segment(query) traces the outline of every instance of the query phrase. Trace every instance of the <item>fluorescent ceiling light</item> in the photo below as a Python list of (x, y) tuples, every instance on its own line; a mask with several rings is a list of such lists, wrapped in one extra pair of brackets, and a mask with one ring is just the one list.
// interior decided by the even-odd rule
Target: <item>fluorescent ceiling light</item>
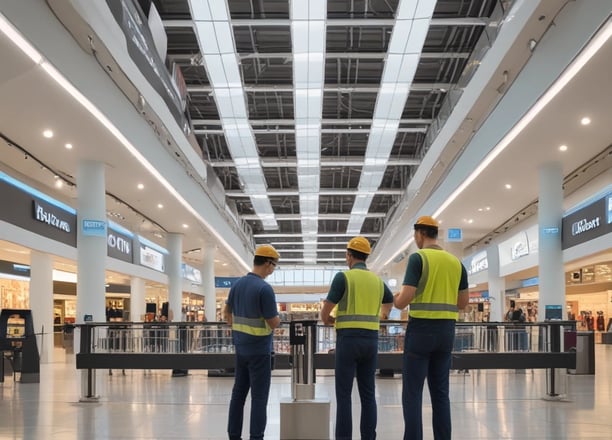
[(278, 226), (274, 218), (274, 213), (267, 195), (267, 186), (259, 158), (254, 135), (248, 119), (248, 110), (238, 62), (238, 55), (235, 48), (234, 35), (226, 2), (210, 0), (206, 1), (189, 0), (189, 5), (195, 24), (196, 35), (210, 83), (212, 87), (229, 151), (235, 163), (238, 176), (243, 185), (243, 192), (249, 196), (256, 213), (262, 221), (264, 229), (276, 229)]
[[(326, 26), (327, 4), (326, 0), (313, 0), (308, 2), (290, 1), (291, 32), (292, 38), (293, 68), (295, 136), (302, 234), (315, 237), (318, 230), (320, 178), (320, 144), (324, 75)], [(312, 257), (316, 259), (316, 249), (313, 247), (308, 249), (313, 252)]]

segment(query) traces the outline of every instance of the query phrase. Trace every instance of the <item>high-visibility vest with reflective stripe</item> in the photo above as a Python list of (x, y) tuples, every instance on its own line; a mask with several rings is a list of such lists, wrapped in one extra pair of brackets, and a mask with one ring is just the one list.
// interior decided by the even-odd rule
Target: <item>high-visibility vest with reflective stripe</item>
[(374, 330), (379, 330), (379, 317), (381, 305), (384, 293), (384, 288), (383, 281), (373, 273), (362, 269), (355, 269), (344, 272), (346, 285), (345, 294), (339, 302), (337, 306), (337, 312), (335, 324), (336, 329), (356, 328)]
[(238, 331), (249, 334), (255, 336), (267, 336), (271, 334), (272, 330), (265, 319), (263, 317), (257, 318), (249, 318), (233, 315), (232, 325), (232, 329)]
[(409, 315), (414, 318), (435, 319), (458, 319), (457, 299), (462, 270), (460, 261), (453, 255), (445, 251), (437, 249), (422, 249), (418, 251), (422, 261), (422, 271), (414, 299), (410, 305)]

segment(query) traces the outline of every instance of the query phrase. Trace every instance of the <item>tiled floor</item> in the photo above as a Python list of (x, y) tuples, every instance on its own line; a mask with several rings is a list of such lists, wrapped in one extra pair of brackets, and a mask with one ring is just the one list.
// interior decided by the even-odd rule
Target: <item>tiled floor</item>
[[(80, 374), (73, 368), (75, 358), (58, 356), (57, 362), (41, 366), (41, 384), (14, 383), (9, 375), (0, 387), (0, 439), (226, 439), (227, 410), (233, 378), (209, 378), (205, 371), (192, 371), (188, 377), (170, 378), (170, 371), (156, 370), (146, 374), (142, 371), (127, 371), (124, 377), (119, 370), (109, 377), (107, 371), (99, 371), (98, 393), (101, 397), (97, 403), (79, 403), (80, 389)], [(466, 375), (453, 373), (451, 379), (451, 395), (454, 439), (612, 439), (612, 375), (609, 369), (612, 364), (612, 346), (596, 345), (596, 375), (567, 376), (568, 402), (545, 401), (546, 380), (544, 371), (473, 371)], [(378, 439), (400, 439), (403, 431), (401, 404), (401, 379), (397, 376), (393, 379), (377, 379), (377, 389), (379, 406)], [(290, 396), (290, 379), (288, 371), (274, 373), (268, 413), (267, 439), (278, 439), (280, 431), (280, 399)], [(334, 413), (333, 375), (327, 371), (317, 377), (316, 397), (331, 397), (330, 432), (333, 433)], [(431, 408), (426, 395), (424, 411), (425, 439), (433, 438), (430, 426)], [(359, 411), (357, 390), (354, 394), (354, 415)], [(358, 419), (354, 417), (354, 432), (358, 432)]]

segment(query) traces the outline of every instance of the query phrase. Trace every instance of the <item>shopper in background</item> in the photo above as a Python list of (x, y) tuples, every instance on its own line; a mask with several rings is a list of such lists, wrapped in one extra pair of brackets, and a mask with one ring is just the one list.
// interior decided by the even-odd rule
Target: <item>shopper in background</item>
[(403, 381), (402, 402), (405, 427), (403, 440), (421, 440), (423, 436), (422, 415), (422, 398), (424, 382), (427, 377), (432, 405), (432, 420), (434, 439), (439, 440), (451, 439), (451, 413), (449, 395), (449, 375), (455, 330), (455, 323), (458, 318), (458, 311), (468, 305), (469, 297), (467, 271), (458, 258), (445, 251), (437, 244), (438, 222), (430, 216), (421, 216), (414, 225), (414, 239), (419, 251), (410, 255), (401, 291), (393, 297), (396, 308), (403, 309), (410, 303), (409, 318), (405, 337), (403, 361)]
[[(355, 237), (347, 243), (346, 260), (349, 270), (335, 275), (321, 311), (321, 319), (324, 324), (336, 324), (335, 373), (335, 389), (337, 402), (335, 439), (339, 440), (352, 439), (352, 407), (351, 396), (354, 379), (356, 375), (361, 404), (361, 417), (360, 428), (362, 440), (376, 439), (377, 411), (375, 396), (375, 374), (377, 366), (379, 323), (379, 315), (388, 316), (393, 300), (392, 292), (379, 277), (367, 269), (365, 262), (372, 249), (368, 241), (365, 237)], [(337, 305), (336, 317), (331, 317), (331, 312)]]
[(267, 407), (271, 378), (272, 330), (280, 325), (280, 321), (274, 290), (264, 279), (274, 271), (279, 259), (279, 254), (271, 245), (262, 245), (256, 248), (252, 271), (240, 279), (231, 287), (224, 310), (225, 318), (232, 328), (233, 343), (235, 347), (235, 379), (230, 402), (227, 428), (230, 440), (241, 439), (245, 401), (250, 389), (251, 393), (250, 439), (263, 439), (267, 418)]

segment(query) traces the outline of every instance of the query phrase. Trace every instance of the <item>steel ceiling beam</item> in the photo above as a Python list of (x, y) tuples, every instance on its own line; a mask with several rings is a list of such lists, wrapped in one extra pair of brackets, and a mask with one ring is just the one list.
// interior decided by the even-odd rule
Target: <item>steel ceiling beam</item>
[[(364, 157), (325, 157), (324, 155), (321, 159), (321, 167), (345, 167), (352, 166), (356, 167), (363, 166), (364, 162)], [(297, 163), (296, 159), (260, 158), (261, 166), (265, 168), (296, 167)], [(387, 166), (419, 166), (422, 160), (413, 158), (401, 159), (393, 158), (388, 160)], [(213, 161), (209, 163), (213, 167), (233, 167), (235, 163), (231, 160), (224, 160), (222, 161)]]
[[(389, 53), (380, 51), (382, 52), (326, 52), (325, 59), (365, 59), (384, 60)], [(238, 56), (241, 60), (256, 59), (265, 59), (278, 58), (290, 61), (293, 59), (293, 54), (289, 52), (256, 52), (254, 53), (239, 53)], [(453, 59), (457, 58), (466, 59), (470, 57), (470, 52), (425, 52), (421, 54), (421, 59)], [(198, 56), (191, 53), (185, 53), (181, 54), (167, 54), (168, 58), (173, 61), (188, 61), (197, 60)]]
[[(350, 196), (359, 194), (363, 192), (356, 188), (354, 189), (339, 189), (321, 188), (318, 195), (327, 196)], [(298, 196), (299, 192), (297, 188), (293, 189), (271, 189), (269, 188), (266, 194), (270, 197), (275, 196)], [(404, 189), (387, 189), (379, 188), (374, 195), (385, 195), (400, 196), (404, 194)], [(241, 190), (225, 190), (225, 196), (233, 198), (247, 198), (250, 196)]]
[[(367, 18), (351, 19), (328, 19), (326, 21), (328, 27), (393, 27), (397, 21), (393, 18), (385, 19), (371, 19)], [(431, 21), (431, 26), (474, 26), (481, 27), (489, 25), (490, 20), (482, 18), (472, 17), (454, 17), (450, 18), (433, 18)], [(291, 23), (291, 19), (231, 19), (231, 26), (236, 27), (289, 27)], [(163, 24), (165, 28), (184, 28), (193, 26), (193, 21), (185, 19), (179, 19), (175, 20), (163, 20)]]
[[(370, 133), (370, 128), (348, 128), (321, 129), (321, 134), (337, 134), (341, 133), (350, 134), (366, 134)], [(254, 129), (251, 131), (255, 134), (295, 134), (295, 129), (271, 129)], [(196, 135), (222, 135), (225, 133), (220, 129), (194, 129), (193, 132)], [(399, 128), (398, 133), (427, 133), (427, 127), (410, 127), (408, 128)]]
[[(320, 220), (348, 220), (351, 215), (348, 213), (343, 213), (323, 214), (319, 213), (317, 217)], [(302, 216), (301, 214), (276, 214), (276, 219), (279, 221), (296, 221), (301, 220)], [(389, 214), (380, 212), (378, 213), (368, 213), (366, 216), (369, 218), (384, 218)], [(240, 217), (245, 220), (259, 220), (259, 216), (255, 214), (244, 214)], [(295, 244), (302, 244), (301, 242), (299, 243), (292, 243)]]
[[(368, 118), (353, 118), (351, 119), (322, 119), (322, 125), (372, 125), (372, 119)], [(288, 119), (250, 119), (249, 121), (252, 126), (265, 126), (263, 125), (278, 126), (295, 125), (295, 121), (292, 119)], [(432, 123), (434, 119), (426, 118), (409, 118), (398, 121), (400, 125), (404, 124), (419, 125), (428, 125)], [(191, 121), (193, 126), (208, 125), (221, 125), (221, 121), (214, 119), (194, 119)]]
[[(324, 85), (324, 92), (356, 93), (378, 93), (380, 88), (378, 85), (371, 86), (355, 85)], [(276, 93), (280, 92), (293, 93), (293, 86), (289, 84), (280, 86), (276, 85), (268, 86), (257, 85), (243, 86), (244, 92), (261, 93)], [(437, 90), (446, 91), (455, 84), (450, 83), (439, 83), (411, 83), (410, 91), (428, 91)], [(208, 85), (188, 85), (186, 90), (190, 93), (213, 93), (213, 88)]]

